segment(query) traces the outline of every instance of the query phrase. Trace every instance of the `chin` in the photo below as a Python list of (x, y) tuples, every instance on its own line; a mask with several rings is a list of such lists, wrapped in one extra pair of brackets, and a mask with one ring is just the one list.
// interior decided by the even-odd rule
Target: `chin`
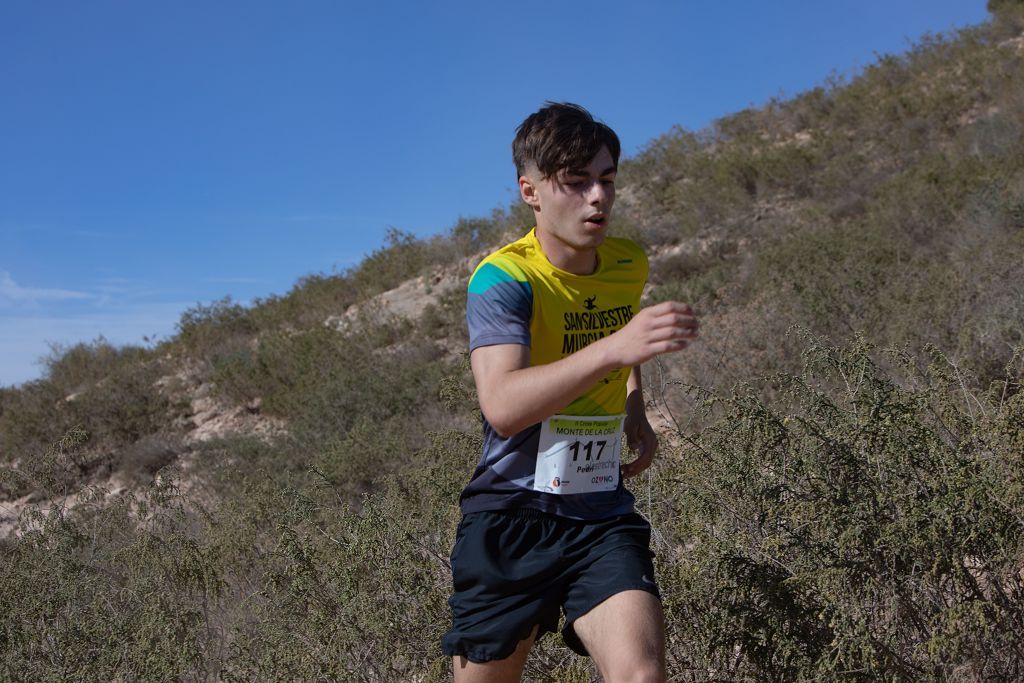
[(581, 237), (581, 241), (585, 242), (590, 246), (598, 246), (603, 242), (607, 234), (607, 226), (602, 226), (600, 227), (587, 227), (584, 233)]

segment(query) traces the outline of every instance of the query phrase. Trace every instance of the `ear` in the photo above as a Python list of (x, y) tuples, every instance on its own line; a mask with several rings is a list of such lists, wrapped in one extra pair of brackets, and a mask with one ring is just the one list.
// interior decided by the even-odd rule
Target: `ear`
[(535, 211), (540, 211), (540, 201), (535, 181), (526, 175), (519, 176), (519, 188), (521, 197), (525, 203), (531, 207)]

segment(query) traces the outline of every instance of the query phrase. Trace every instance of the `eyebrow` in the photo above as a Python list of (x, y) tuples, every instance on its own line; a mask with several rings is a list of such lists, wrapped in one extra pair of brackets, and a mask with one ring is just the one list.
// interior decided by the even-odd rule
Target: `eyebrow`
[[(567, 169), (565, 172), (566, 175), (588, 177), (589, 173), (584, 169)], [(617, 168), (615, 166), (611, 166), (600, 173), (597, 177), (603, 177), (617, 172)]]

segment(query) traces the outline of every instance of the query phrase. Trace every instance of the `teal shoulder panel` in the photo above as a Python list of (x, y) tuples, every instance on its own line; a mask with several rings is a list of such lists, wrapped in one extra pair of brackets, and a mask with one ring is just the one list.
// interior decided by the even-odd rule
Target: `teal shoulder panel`
[(529, 293), (532, 294), (532, 288), (528, 282), (519, 280), (503, 269), (491, 262), (488, 262), (481, 265), (474, 274), (469, 284), (468, 289), (469, 293), (474, 294), (483, 294), (493, 287), (500, 284), (510, 282), (516, 282)]
[(492, 263), (483, 263), (474, 274), (469, 284), (469, 293), (482, 294), (492, 287), (503, 282), (509, 282), (515, 280), (512, 276)]

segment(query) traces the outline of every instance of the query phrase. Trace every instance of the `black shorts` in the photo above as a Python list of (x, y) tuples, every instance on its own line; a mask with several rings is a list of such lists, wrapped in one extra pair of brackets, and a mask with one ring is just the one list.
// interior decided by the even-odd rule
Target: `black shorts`
[(453, 628), (442, 638), (442, 650), (448, 656), (463, 656), (476, 663), (505, 659), (538, 624), (538, 636), (557, 630), (560, 606), (565, 611), (566, 624), (562, 632), (565, 643), (578, 654), (588, 654), (572, 627), (575, 620), (606, 599), (625, 590), (643, 590), (660, 598), (654, 579), (649, 523), (636, 512), (600, 521), (578, 521), (528, 509), (471, 513), (462, 518), (451, 557), (454, 591), (449, 601), (453, 615)]

